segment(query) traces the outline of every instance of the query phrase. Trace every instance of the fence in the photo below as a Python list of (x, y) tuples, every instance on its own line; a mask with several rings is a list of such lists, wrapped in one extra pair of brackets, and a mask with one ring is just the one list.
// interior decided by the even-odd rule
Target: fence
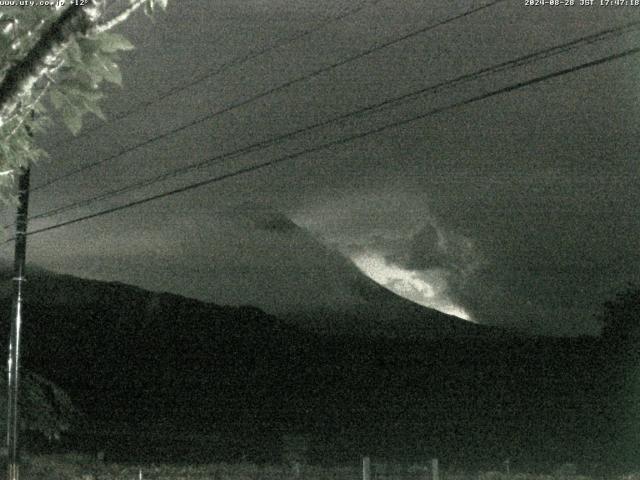
[(414, 464), (409, 465), (403, 464), (395, 464), (384, 462), (371, 462), (370, 456), (362, 458), (362, 480), (440, 480), (439, 464), (438, 459), (431, 459), (426, 465)]

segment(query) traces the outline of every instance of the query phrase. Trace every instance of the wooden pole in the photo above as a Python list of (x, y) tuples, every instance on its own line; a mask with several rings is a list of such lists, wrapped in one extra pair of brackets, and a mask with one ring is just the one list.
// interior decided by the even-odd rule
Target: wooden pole
[(363, 464), (363, 480), (371, 480), (371, 468), (370, 457), (364, 457), (362, 462)]
[(17, 211), (14, 260), (12, 313), (10, 333), (7, 372), (8, 401), (7, 405), (6, 442), (8, 458), (7, 465), (7, 480), (19, 480), (19, 452), (18, 437), (19, 415), (18, 409), (19, 387), (20, 332), (22, 320), (23, 300), (23, 285), (25, 281), (26, 245), (30, 170), (26, 168), (21, 170), (19, 180), (19, 193), (18, 197), (19, 203)]
[(438, 460), (439, 459), (435, 458), (431, 460), (431, 471), (432, 475), (431, 476), (431, 480), (439, 480), (439, 469)]

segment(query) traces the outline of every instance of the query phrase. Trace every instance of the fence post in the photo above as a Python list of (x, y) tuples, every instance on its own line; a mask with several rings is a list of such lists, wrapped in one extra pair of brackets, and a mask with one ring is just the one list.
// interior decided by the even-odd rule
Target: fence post
[(431, 461), (431, 480), (439, 480), (439, 472), (438, 459), (434, 457)]
[(371, 468), (370, 457), (364, 457), (362, 463), (363, 461), (363, 468), (362, 472), (363, 476), (363, 480), (371, 480)]

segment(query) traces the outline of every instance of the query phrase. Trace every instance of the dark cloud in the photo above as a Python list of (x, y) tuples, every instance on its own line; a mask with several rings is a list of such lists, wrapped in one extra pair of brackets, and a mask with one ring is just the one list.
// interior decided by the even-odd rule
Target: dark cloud
[(442, 239), (437, 230), (433, 225), (429, 223), (421, 229), (410, 239), (406, 251), (388, 255), (387, 258), (394, 263), (398, 263), (409, 269), (424, 270), (430, 268), (447, 268), (449, 263), (448, 256), (444, 250)]
[[(481, 321), (520, 325), (539, 332), (569, 334), (593, 332), (592, 315), (615, 290), (638, 278), (640, 239), (640, 179), (637, 158), (640, 147), (638, 92), (638, 57), (627, 58), (511, 92), (255, 172), (30, 238), (29, 261), (73, 274), (125, 281), (223, 303), (252, 303), (267, 309), (293, 310), (308, 302), (343, 305), (345, 284), (332, 280), (327, 255), (303, 241), (291, 220), (353, 259), (367, 252), (377, 268), (405, 278), (386, 281), (409, 295), (423, 295), (415, 287), (430, 282)], [(525, 9), (519, 1), (504, 3), (408, 40), (181, 131), (32, 195), (31, 212), (36, 213), (86, 198), (171, 169), (198, 162), (345, 112), (629, 21), (630, 9), (585, 8)], [(112, 123), (87, 122), (97, 129), (71, 140), (58, 124), (39, 140), (52, 157), (33, 169), (34, 186), (79, 166), (116, 154), (122, 149), (379, 44), (472, 7), (474, 2), (428, 2), (406, 0), (381, 2), (313, 34), (237, 66)], [(326, 16), (352, 6), (343, 0), (278, 2), (213, 0), (209, 2), (170, 3), (169, 11), (152, 22), (134, 16), (123, 28), (138, 48), (123, 58), (124, 89), (112, 89), (104, 108), (109, 118), (161, 93), (286, 37), (317, 26)], [(430, 95), (261, 150), (226, 160), (112, 200), (30, 224), (39, 228), (272, 159), (489, 91), (597, 58), (637, 44), (638, 33), (630, 34)], [(241, 212), (245, 205), (261, 205), (253, 219)]]
[(390, 254), (387, 258), (393, 262), (413, 270), (443, 269), (462, 277), (468, 275), (478, 268), (483, 261), (472, 240), (441, 227), (435, 219), (430, 218), (424, 226), (408, 240), (407, 250)]
[(264, 206), (256, 204), (245, 204), (235, 210), (235, 214), (249, 219), (257, 229), (263, 230), (268, 232), (283, 233), (289, 233), (293, 232), (299, 227), (284, 214), (270, 209)]

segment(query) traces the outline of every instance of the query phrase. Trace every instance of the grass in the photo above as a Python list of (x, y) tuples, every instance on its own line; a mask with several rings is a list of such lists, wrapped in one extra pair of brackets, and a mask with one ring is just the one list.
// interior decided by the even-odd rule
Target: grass
[[(329, 467), (303, 466), (298, 473), (289, 466), (275, 465), (259, 465), (248, 463), (229, 464), (219, 463), (214, 464), (181, 466), (169, 464), (122, 464), (96, 461), (85, 455), (77, 454), (27, 456), (23, 460), (20, 473), (20, 480), (139, 480), (141, 475), (143, 480), (329, 480), (361, 480), (361, 469), (356, 465), (345, 467)], [(553, 474), (545, 475), (518, 473), (507, 474), (496, 471), (467, 473), (442, 471), (439, 480), (594, 480), (600, 477), (591, 477), (558, 471)], [(429, 473), (425, 471), (419, 474), (414, 473), (403, 473), (397, 469), (392, 473), (384, 475), (372, 474), (372, 480), (431, 480)], [(621, 475), (606, 480), (640, 480), (640, 474)]]

